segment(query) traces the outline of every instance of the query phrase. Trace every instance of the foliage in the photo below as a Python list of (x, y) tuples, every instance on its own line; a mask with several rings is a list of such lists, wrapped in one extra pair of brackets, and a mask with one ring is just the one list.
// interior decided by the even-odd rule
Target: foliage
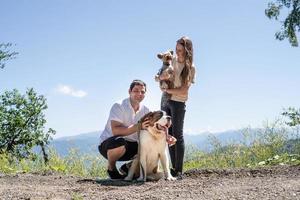
[(53, 149), (50, 152), (50, 159), (47, 167), (51, 170), (53, 171), (60, 172), (64, 174), (74, 175), (81, 176), (98, 177), (96, 176), (105, 177), (106, 175), (106, 168), (104, 167), (106, 162), (105, 160), (98, 156), (82, 155), (79, 153), (77, 149), (70, 149), (68, 154), (65, 158), (60, 157)]
[(285, 19), (282, 23), (282, 27), (281, 31), (276, 32), (275, 37), (279, 40), (283, 40), (286, 38), (288, 38), (291, 45), (294, 46), (298, 46), (298, 42), (296, 33), (300, 31), (300, 0), (276, 0), (276, 2), (271, 2), (268, 4), (268, 8), (265, 10), (265, 14), (268, 18), (278, 20), (278, 18), (281, 14), (282, 9), (288, 13)]
[[(237, 168), (242, 167), (251, 168), (274, 165), (300, 165), (300, 148), (294, 148), (300, 145), (300, 138), (289, 139), (287, 129), (278, 120), (273, 123), (266, 123), (264, 128), (257, 130), (245, 129), (244, 140), (238, 143), (230, 142), (223, 145), (216, 137), (212, 136), (208, 139), (214, 148), (209, 152), (203, 152), (192, 145), (187, 145), (184, 167), (184, 170), (199, 168)], [(106, 160), (100, 156), (90, 155), (81, 155), (77, 149), (71, 149), (66, 157), (59, 156), (54, 149), (49, 149), (49, 162), (45, 164), (40, 154), (34, 159), (17, 159), (13, 158), (15, 162), (9, 162), (11, 155), (4, 152), (0, 155), (0, 172), (9, 173), (27, 172), (56, 173), (86, 177), (107, 177), (106, 170)], [(290, 152), (286, 146), (292, 144), (292, 152)]]
[(292, 127), (299, 125), (300, 125), (300, 109), (296, 110), (298, 109), (290, 107), (289, 108), (285, 110), (282, 114), (284, 116), (288, 117), (290, 121), (288, 122), (286, 122), (286, 124)]
[[(184, 165), (184, 169), (187, 170), (195, 168), (221, 168), (248, 167), (252, 168), (254, 167), (281, 164), (295, 165), (300, 164), (300, 147), (300, 138), (292, 139), (288, 139), (288, 130), (283, 126), (281, 122), (277, 120), (273, 123), (266, 123), (264, 128), (257, 130), (245, 129), (244, 140), (239, 143), (229, 143), (223, 146), (220, 141), (213, 135), (208, 138), (213, 147), (213, 151), (209, 152), (208, 153), (194, 150), (192, 154), (196, 155), (193, 160), (187, 160)], [(292, 153), (288, 152), (286, 145), (292, 143)]]
[(287, 110), (286, 108), (282, 114), (285, 117), (289, 119), (284, 123), (289, 126), (291, 130), (291, 137), (292, 139), (287, 142), (286, 145), (286, 150), (290, 152), (291, 153), (295, 153), (300, 152), (300, 109), (292, 108), (294, 107), (289, 107)]
[(298, 154), (285, 154), (287, 153), (280, 155), (276, 155), (258, 163), (258, 165), (262, 166), (277, 165), (291, 164), (298, 165), (300, 164), (300, 155)]
[(47, 161), (47, 156), (46, 152), (45, 147), (49, 142), (52, 138), (50, 137), (56, 132), (51, 128), (46, 132), (44, 132), (44, 126), (46, 122), (43, 112), (46, 108), (47, 110), (46, 99), (42, 95), (38, 96), (36, 92), (31, 88), (27, 90), (26, 95), (22, 95), (15, 89), (12, 91), (7, 91), (0, 95), (0, 152), (5, 152), (10, 154), (19, 159), (24, 158), (32, 157), (32, 148), (37, 145), (41, 146), (43, 153), (45, 161)]
[(83, 198), (80, 194), (76, 193), (72, 193), (72, 195), (71, 200), (83, 200)]
[(0, 68), (2, 68), (2, 70), (5, 66), (5, 61), (6, 61), (10, 59), (14, 59), (17, 54), (19, 53), (15, 52), (10, 52), (9, 48), (11, 48), (12, 44), (10, 43), (0, 43)]
[[(59, 173), (67, 175), (73, 175), (87, 177), (106, 177), (106, 161), (102, 158), (100, 156), (80, 155), (76, 149), (71, 149), (66, 157), (60, 157), (54, 149), (49, 149), (49, 160), (46, 165), (41, 155), (37, 155), (36, 159), (25, 159), (27, 158), (19, 159), (11, 158), (10, 154), (4, 152), (0, 154), (0, 172), (11, 174), (12, 173), (21, 173), (25, 172), (38, 173), (45, 173), (52, 172)], [(14, 161), (10, 162), (11, 159), (14, 159)]]

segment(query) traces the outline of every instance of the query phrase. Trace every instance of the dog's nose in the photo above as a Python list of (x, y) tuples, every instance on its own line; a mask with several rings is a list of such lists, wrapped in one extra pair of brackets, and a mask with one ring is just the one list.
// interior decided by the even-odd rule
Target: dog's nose
[(168, 116), (165, 118), (169, 121), (172, 119), (170, 118), (172, 117)]

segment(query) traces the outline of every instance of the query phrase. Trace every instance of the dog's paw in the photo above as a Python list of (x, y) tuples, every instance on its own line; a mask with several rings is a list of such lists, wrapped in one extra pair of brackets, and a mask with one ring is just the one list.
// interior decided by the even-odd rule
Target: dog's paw
[(169, 176), (165, 179), (168, 181), (173, 181), (178, 180), (176, 178), (172, 176)]
[(139, 182), (145, 182), (146, 180), (142, 177), (140, 177), (136, 180)]
[(133, 181), (131, 180), (133, 179), (128, 176), (127, 176), (123, 179), (126, 181)]

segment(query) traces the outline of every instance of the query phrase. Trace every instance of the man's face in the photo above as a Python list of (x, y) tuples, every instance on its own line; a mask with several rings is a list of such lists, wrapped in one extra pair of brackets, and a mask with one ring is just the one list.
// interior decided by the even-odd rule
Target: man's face
[(144, 99), (145, 95), (146, 89), (144, 86), (139, 85), (135, 85), (130, 92), (130, 89), (129, 91), (130, 99), (135, 102), (141, 103), (140, 102)]

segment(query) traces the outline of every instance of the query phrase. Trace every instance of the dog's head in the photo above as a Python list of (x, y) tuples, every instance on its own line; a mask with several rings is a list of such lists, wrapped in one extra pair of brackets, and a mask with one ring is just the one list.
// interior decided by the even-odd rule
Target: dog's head
[(157, 54), (157, 57), (163, 61), (163, 63), (170, 63), (173, 57), (173, 51), (171, 50), (170, 50), (166, 51), (167, 52)]
[(150, 133), (156, 136), (159, 134), (167, 135), (166, 134), (167, 132), (169, 127), (171, 126), (171, 117), (167, 115), (166, 114), (164, 111), (153, 111), (155, 112), (150, 112), (144, 116), (141, 120), (141, 122), (142, 122), (148, 119), (150, 120), (150, 124), (148, 128), (147, 129)]

